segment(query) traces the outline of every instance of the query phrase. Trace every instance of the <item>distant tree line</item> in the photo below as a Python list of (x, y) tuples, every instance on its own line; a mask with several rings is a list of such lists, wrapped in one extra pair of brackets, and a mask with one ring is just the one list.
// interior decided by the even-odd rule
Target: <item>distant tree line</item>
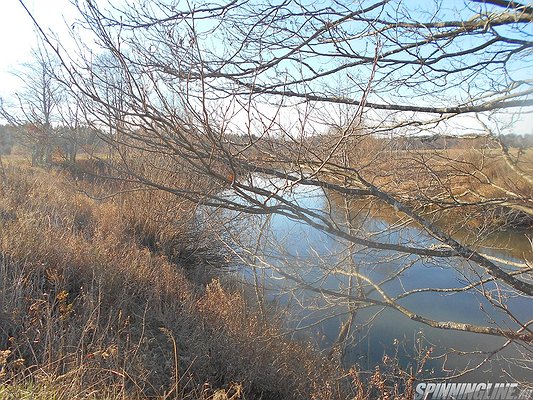
[(13, 133), (14, 127), (7, 125), (0, 125), (0, 155), (4, 155), (11, 154), (12, 149), (15, 141)]
[[(402, 137), (385, 140), (392, 140), (397, 149), (411, 150), (414, 149), (456, 149), (475, 148), (479, 149), (486, 148), (497, 148), (498, 144), (489, 137), (478, 136), (474, 137), (464, 136), (455, 136), (434, 135), (430, 136), (418, 136)], [(533, 135), (504, 134), (499, 137), (506, 146), (512, 148), (533, 148)]]
[(89, 153), (103, 151), (103, 141), (98, 138), (103, 134), (97, 130), (86, 126), (74, 128), (67, 126), (58, 126), (46, 131), (46, 132), (37, 125), (28, 123), (23, 125), (0, 125), (0, 154), (5, 155), (11, 154), (15, 148), (24, 153), (32, 155), (32, 162), (36, 165), (43, 165), (51, 162), (53, 156), (56, 155), (71, 162), (75, 162), (77, 155), (81, 152)]

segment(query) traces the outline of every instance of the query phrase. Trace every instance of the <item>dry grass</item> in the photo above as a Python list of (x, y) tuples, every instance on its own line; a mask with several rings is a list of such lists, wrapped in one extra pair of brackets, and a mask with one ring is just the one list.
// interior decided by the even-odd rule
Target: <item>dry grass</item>
[[(317, 399), (366, 398), (371, 395), (360, 388), (356, 375), (346, 374), (331, 361), (319, 356), (309, 345), (287, 341), (275, 324), (265, 325), (241, 290), (229, 289), (205, 273), (201, 256), (190, 258), (191, 245), (205, 246), (190, 226), (191, 205), (170, 203), (165, 195), (143, 191), (126, 194), (103, 201), (93, 200), (76, 190), (98, 184), (70, 180), (64, 173), (11, 165), (6, 168), (0, 192), (0, 351), (0, 398), (68, 399), (85, 398), (135, 398), (252, 399), (313, 398)], [(200, 283), (208, 278), (212, 281), (206, 287)], [(164, 223), (171, 216), (172, 224)]]
[[(472, 147), (445, 149), (416, 149), (406, 150), (389, 148), (382, 143), (372, 145), (363, 152), (355, 148), (351, 157), (352, 166), (359, 169), (364, 177), (384, 190), (396, 196), (436, 221), (446, 225), (448, 221), (460, 222), (472, 229), (482, 228), (499, 229), (504, 228), (517, 229), (530, 229), (533, 223), (533, 218), (524, 209), (531, 209), (530, 199), (533, 198), (533, 187), (516, 173), (506, 162), (501, 151), (495, 148)], [(519, 169), (531, 175), (533, 171), (533, 149), (511, 149), (510, 154)]]

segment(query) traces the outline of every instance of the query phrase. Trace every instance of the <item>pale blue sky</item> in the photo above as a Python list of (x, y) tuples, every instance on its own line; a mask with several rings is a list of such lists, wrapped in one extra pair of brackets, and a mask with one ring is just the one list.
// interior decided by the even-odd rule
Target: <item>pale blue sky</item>
[[(36, 46), (37, 38), (33, 24), (29, 17), (18, 0), (0, 0), (0, 34), (2, 39), (0, 43), (0, 83), (0, 96), (8, 101), (21, 85), (21, 81), (10, 73), (15, 70), (19, 64), (30, 59), (30, 50)], [(62, 37), (68, 38), (67, 28), (64, 19), (71, 21), (75, 18), (76, 12), (69, 0), (23, 0), (44, 29), (51, 29)], [(523, 115), (521, 120), (514, 123), (516, 133), (533, 133), (533, 115)], [(465, 126), (472, 126), (470, 121), (463, 120)]]
[[(30, 50), (36, 46), (37, 40), (33, 23), (18, 0), (1, 0), (0, 7), (0, 55), (0, 97), (8, 98), (20, 85), (20, 81), (9, 72), (16, 70), (18, 64), (29, 60)], [(60, 32), (66, 30), (63, 18), (70, 19), (75, 15), (73, 7), (68, 0), (25, 0), (24, 2), (44, 26)]]

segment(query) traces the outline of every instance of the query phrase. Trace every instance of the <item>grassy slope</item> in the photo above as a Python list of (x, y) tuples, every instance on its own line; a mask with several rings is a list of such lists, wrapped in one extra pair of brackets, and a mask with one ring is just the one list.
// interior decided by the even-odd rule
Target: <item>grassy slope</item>
[[(253, 306), (249, 306), (240, 291), (228, 289), (215, 279), (206, 286), (200, 284), (206, 273), (192, 274), (170, 262), (167, 256), (146, 246), (146, 237), (160, 249), (178, 249), (181, 242), (190, 244), (193, 233), (182, 226), (180, 230), (157, 224), (165, 218), (145, 218), (154, 204), (163, 204), (165, 199), (155, 198), (153, 193), (132, 194), (133, 198), (123, 197), (100, 201), (92, 200), (78, 191), (64, 174), (11, 164), (7, 169), (0, 190), (0, 351), (0, 398), (64, 399), (83, 398), (142, 398), (148, 396), (163, 398), (290, 398), (344, 398), (352, 391), (340, 386), (340, 371), (329, 361), (318, 356), (308, 346), (284, 340), (276, 326), (262, 324)], [(181, 265), (189, 269), (201, 270), (201, 260), (196, 259), (194, 265)], [(185, 206), (173, 212), (191, 214)]]

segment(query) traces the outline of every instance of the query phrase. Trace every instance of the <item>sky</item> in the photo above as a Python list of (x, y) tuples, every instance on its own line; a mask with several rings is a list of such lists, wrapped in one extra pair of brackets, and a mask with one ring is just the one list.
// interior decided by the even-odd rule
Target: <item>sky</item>
[[(21, 79), (13, 75), (21, 63), (31, 60), (30, 51), (37, 46), (37, 34), (30, 18), (18, 0), (0, 0), (0, 47), (0, 97), (7, 101), (22, 87)], [(52, 29), (61, 36), (62, 31), (66, 38), (68, 29), (65, 20), (71, 21), (75, 19), (77, 13), (69, 0), (22, 0), (45, 30)], [(515, 133), (522, 133), (533, 134), (533, 114), (525, 114), (517, 121), (512, 122), (514, 127), (511, 131)], [(465, 118), (463, 122), (465, 126), (471, 126), (472, 122)]]
[[(4, 98), (8, 97), (20, 87), (20, 80), (11, 73), (17, 69), (19, 64), (29, 60), (31, 49), (36, 47), (37, 37), (32, 21), (18, 0), (1, 0), (0, 5), (0, 52), (0, 96)], [(72, 6), (68, 0), (23, 0), (27, 7), (39, 20), (45, 27), (60, 31), (67, 29), (63, 18), (70, 19), (75, 15)]]

